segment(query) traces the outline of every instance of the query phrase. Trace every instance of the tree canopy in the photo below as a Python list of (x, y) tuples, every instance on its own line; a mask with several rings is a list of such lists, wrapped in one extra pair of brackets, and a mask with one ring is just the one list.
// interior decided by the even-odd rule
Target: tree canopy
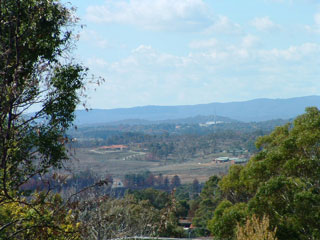
[(221, 202), (215, 211), (214, 216), (209, 223), (209, 228), (214, 236), (220, 239), (234, 239), (237, 223), (243, 224), (247, 218), (254, 215), (260, 218), (267, 216), (270, 220), (270, 229), (277, 228), (276, 235), (278, 239), (320, 239), (320, 186), (319, 182), (320, 176), (320, 111), (314, 107), (306, 108), (306, 113), (296, 118), (293, 123), (278, 127), (269, 135), (259, 138), (256, 144), (261, 151), (252, 158), (246, 166), (234, 166), (230, 169), (229, 174), (224, 177), (219, 184), (225, 200)]
[[(71, 218), (70, 213), (57, 214), (66, 209), (60, 207), (52, 209), (47, 215), (43, 213), (43, 206), (52, 204), (56, 207), (63, 202), (47, 196), (37, 195), (26, 198), (20, 187), (34, 177), (40, 178), (51, 169), (62, 167), (64, 161), (68, 159), (64, 143), (68, 140), (65, 135), (66, 129), (70, 127), (74, 118), (74, 111), (80, 100), (79, 94), (84, 84), (88, 70), (81, 65), (74, 62), (70, 54), (74, 43), (74, 38), (72, 30), (76, 20), (72, 9), (65, 6), (57, 0), (18, 0), (16, 1), (0, 1), (0, 161), (0, 236), (12, 236), (24, 239), (36, 239), (38, 235), (31, 234), (41, 230), (49, 234), (46, 239), (58, 239), (58, 232), (68, 233), (64, 227)], [(57, 217), (54, 221), (50, 221), (49, 215)]]
[(200, 197), (199, 206), (195, 213), (195, 217), (193, 219), (193, 223), (196, 227), (200, 229), (200, 231), (199, 232), (205, 235), (208, 234), (207, 223), (213, 216), (213, 213), (218, 204), (221, 200), (221, 193), (218, 186), (218, 183), (220, 179), (216, 176), (212, 176), (205, 184), (200, 194)]

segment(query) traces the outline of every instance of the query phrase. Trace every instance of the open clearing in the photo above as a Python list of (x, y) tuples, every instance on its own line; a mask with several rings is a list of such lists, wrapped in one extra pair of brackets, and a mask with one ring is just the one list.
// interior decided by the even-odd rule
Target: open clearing
[(110, 174), (115, 177), (123, 178), (125, 174), (132, 173), (137, 173), (148, 170), (156, 174), (162, 173), (164, 175), (172, 176), (178, 174), (183, 183), (191, 182), (196, 178), (201, 182), (206, 181), (211, 175), (221, 175), (226, 173), (231, 164), (229, 163), (215, 163), (211, 160), (216, 156), (206, 156), (205, 158), (197, 156), (180, 163), (171, 159), (166, 162), (149, 161), (145, 160), (144, 155), (147, 153), (129, 150), (125, 151), (102, 151), (96, 148), (77, 148), (75, 151), (75, 159), (72, 164), (72, 169), (76, 172), (83, 171), (88, 169), (102, 176), (105, 175)]

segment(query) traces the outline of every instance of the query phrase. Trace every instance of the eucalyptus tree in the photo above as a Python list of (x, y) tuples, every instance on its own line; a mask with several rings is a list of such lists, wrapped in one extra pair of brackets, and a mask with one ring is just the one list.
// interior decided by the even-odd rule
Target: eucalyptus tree
[[(74, 47), (75, 37), (72, 33), (76, 20), (73, 9), (62, 4), (57, 0), (0, 0), (0, 236), (12, 236), (12, 238), (31, 239), (42, 238), (40, 232), (44, 231), (48, 234), (55, 234), (57, 240), (59, 231), (68, 232), (62, 223), (71, 222), (69, 214), (61, 215), (61, 219), (54, 219), (61, 208), (55, 209), (60, 200), (54, 199), (47, 194), (25, 198), (19, 188), (30, 179), (36, 177), (40, 178), (51, 169), (60, 168), (68, 158), (65, 147), (66, 138), (65, 131), (71, 126), (74, 119), (74, 111), (80, 100), (80, 94), (87, 78), (87, 69), (73, 61), (71, 51)], [(47, 214), (42, 211), (41, 204), (46, 205), (48, 200), (55, 203)], [(22, 209), (18, 213), (15, 209)], [(37, 230), (39, 234), (34, 234)]]
[(213, 217), (208, 226), (212, 233), (218, 239), (234, 239), (236, 230), (237, 224), (244, 224), (246, 219), (254, 215), (261, 219), (266, 216), (270, 221), (270, 229), (277, 229), (276, 234), (277, 239), (320, 239), (320, 112), (316, 107), (306, 108), (306, 113), (297, 117), (293, 122), (277, 128), (269, 135), (259, 138), (256, 144), (260, 152), (253, 157), (246, 166), (233, 166), (225, 177), (218, 183), (225, 199), (221, 202), (215, 211)]

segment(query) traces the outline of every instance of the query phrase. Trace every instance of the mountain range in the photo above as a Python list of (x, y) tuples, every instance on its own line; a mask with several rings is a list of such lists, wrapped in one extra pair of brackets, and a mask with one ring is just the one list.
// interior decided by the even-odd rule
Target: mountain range
[(146, 124), (152, 122), (185, 122), (192, 121), (192, 118), (197, 118), (207, 116), (216, 116), (216, 121), (233, 121), (254, 122), (265, 121), (275, 119), (288, 119), (293, 118), (304, 112), (306, 107), (313, 106), (320, 108), (320, 96), (308, 96), (285, 99), (271, 99), (263, 98), (246, 101), (238, 102), (218, 103), (220, 102), (194, 105), (170, 106), (145, 106), (128, 108), (106, 109), (93, 109), (89, 111), (81, 110), (77, 110), (75, 124), (80, 125), (88, 124), (117, 123), (121, 124), (136, 122), (142, 124)]

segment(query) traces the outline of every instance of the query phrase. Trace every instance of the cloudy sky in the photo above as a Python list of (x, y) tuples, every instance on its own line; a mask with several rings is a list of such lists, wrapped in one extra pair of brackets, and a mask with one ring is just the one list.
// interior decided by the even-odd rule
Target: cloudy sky
[(95, 91), (89, 91), (89, 106), (93, 108), (112, 108), (148, 105), (177, 105), (250, 100), (256, 98), (285, 98), (320, 94), (320, 1), (305, 0), (157, 0), (71, 0), (72, 4), (77, 8), (77, 13), (85, 27), (80, 33), (80, 40), (75, 54), (77, 59), (89, 67), (92, 73), (105, 78), (106, 82)]

